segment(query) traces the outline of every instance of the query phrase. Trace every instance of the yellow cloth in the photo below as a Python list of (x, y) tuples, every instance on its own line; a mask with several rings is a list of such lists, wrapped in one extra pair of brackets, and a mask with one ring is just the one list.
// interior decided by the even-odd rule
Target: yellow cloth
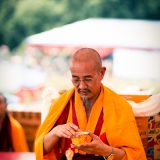
[(27, 152), (29, 151), (28, 146), (25, 135), (24, 131), (20, 123), (15, 119), (11, 116), (9, 116), (10, 121), (11, 125), (11, 133), (13, 145), (13, 147), (16, 153), (17, 152)]
[[(79, 96), (77, 92), (76, 94), (74, 88), (64, 94), (51, 105), (50, 111), (47, 117), (44, 122), (40, 127), (37, 133), (35, 144), (36, 159), (39, 160), (45, 159), (50, 160), (57, 160), (54, 150), (50, 153), (44, 158), (43, 155), (43, 139), (45, 135), (49, 132), (63, 111), (66, 105), (70, 100), (74, 93), (75, 95), (75, 108), (78, 113), (77, 117), (79, 125), (81, 129), (86, 130), (94, 131), (98, 118), (103, 107), (104, 120), (102, 130), (106, 132), (106, 136), (108, 141), (111, 146), (122, 148), (126, 151), (126, 156), (122, 160), (146, 160), (145, 152), (142, 144), (134, 116), (131, 107), (123, 98), (104, 86), (102, 86), (102, 91), (99, 97), (96, 102), (92, 108), (88, 122), (85, 114), (85, 111)], [(71, 121), (71, 118), (68, 118), (68, 121)], [(70, 111), (69, 116), (70, 116)]]

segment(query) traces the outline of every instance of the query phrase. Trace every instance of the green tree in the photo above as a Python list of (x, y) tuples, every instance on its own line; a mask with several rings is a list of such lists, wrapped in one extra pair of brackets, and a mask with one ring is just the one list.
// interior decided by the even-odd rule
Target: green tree
[(160, 1), (158, 0), (98, 0), (0, 0), (0, 35), (1, 39), (0, 40), (0, 44), (6, 44), (12, 49), (18, 46), (24, 39), (26, 37), (30, 35), (44, 31), (49, 29), (76, 21), (92, 17), (117, 18), (124, 18), (141, 19), (160, 20)]
[(6, 41), (7, 34), (6, 36), (6, 27), (12, 18), (16, 8), (16, 4), (18, 3), (18, 0), (0, 0), (0, 38), (1, 36), (0, 41), (0, 45), (2, 44), (4, 44), (8, 43)]
[(7, 45), (8, 43), (11, 49), (18, 45), (25, 37), (29, 35), (47, 30), (53, 27), (56, 23), (58, 19), (59, 15), (61, 11), (61, 6), (55, 5), (52, 1), (42, 0), (20, 0), (16, 7), (16, 11), (14, 13), (13, 17), (9, 22), (6, 27), (6, 35), (7, 33), (6, 39)]

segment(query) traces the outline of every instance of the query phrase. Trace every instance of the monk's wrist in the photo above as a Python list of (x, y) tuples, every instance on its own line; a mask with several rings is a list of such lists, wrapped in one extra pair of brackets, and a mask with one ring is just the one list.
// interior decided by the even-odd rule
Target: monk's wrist
[(124, 158), (125, 154), (126, 155), (125, 151), (121, 148), (111, 147), (113, 146), (107, 146), (105, 151), (105, 155), (104, 153), (103, 158), (106, 160), (110, 160), (119, 159), (119, 160)]
[(54, 127), (50, 132), (51, 136), (55, 138), (59, 138), (59, 136), (56, 130), (56, 127)]
[(107, 146), (103, 155), (105, 157), (107, 157), (114, 152), (114, 147), (110, 146)]

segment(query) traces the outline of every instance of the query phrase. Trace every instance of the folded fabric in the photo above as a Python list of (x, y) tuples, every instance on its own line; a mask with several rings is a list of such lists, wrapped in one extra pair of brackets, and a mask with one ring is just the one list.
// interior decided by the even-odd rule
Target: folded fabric
[(160, 113), (160, 94), (156, 94), (151, 96), (150, 97), (142, 102), (137, 103), (133, 101), (128, 100), (128, 102), (132, 107), (134, 114), (136, 117), (151, 116), (153, 116), (159, 113)]

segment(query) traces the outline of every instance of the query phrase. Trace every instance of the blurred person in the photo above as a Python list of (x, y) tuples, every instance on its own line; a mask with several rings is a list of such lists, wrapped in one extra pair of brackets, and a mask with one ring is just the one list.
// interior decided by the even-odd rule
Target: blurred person
[[(146, 156), (136, 123), (133, 111), (131, 107), (127, 101), (119, 95), (102, 84), (102, 80), (106, 72), (106, 68), (102, 66), (101, 58), (98, 52), (91, 48), (80, 48), (72, 57), (70, 67), (71, 74), (74, 87), (63, 94), (52, 103), (48, 115), (39, 129), (36, 136), (35, 145), (36, 159), (39, 160), (45, 159), (50, 160), (72, 160), (122, 160), (146, 160)], [(73, 144), (73, 137), (79, 137), (78, 133), (83, 131), (88, 134), (88, 137), (84, 140), (82, 144)]]
[(28, 150), (28, 146), (24, 132), (23, 128), (22, 127), (18, 121), (16, 120), (10, 115), (9, 114), (7, 110), (7, 100), (5, 96), (1, 93), (0, 94), (0, 151), (11, 152), (27, 152)]

